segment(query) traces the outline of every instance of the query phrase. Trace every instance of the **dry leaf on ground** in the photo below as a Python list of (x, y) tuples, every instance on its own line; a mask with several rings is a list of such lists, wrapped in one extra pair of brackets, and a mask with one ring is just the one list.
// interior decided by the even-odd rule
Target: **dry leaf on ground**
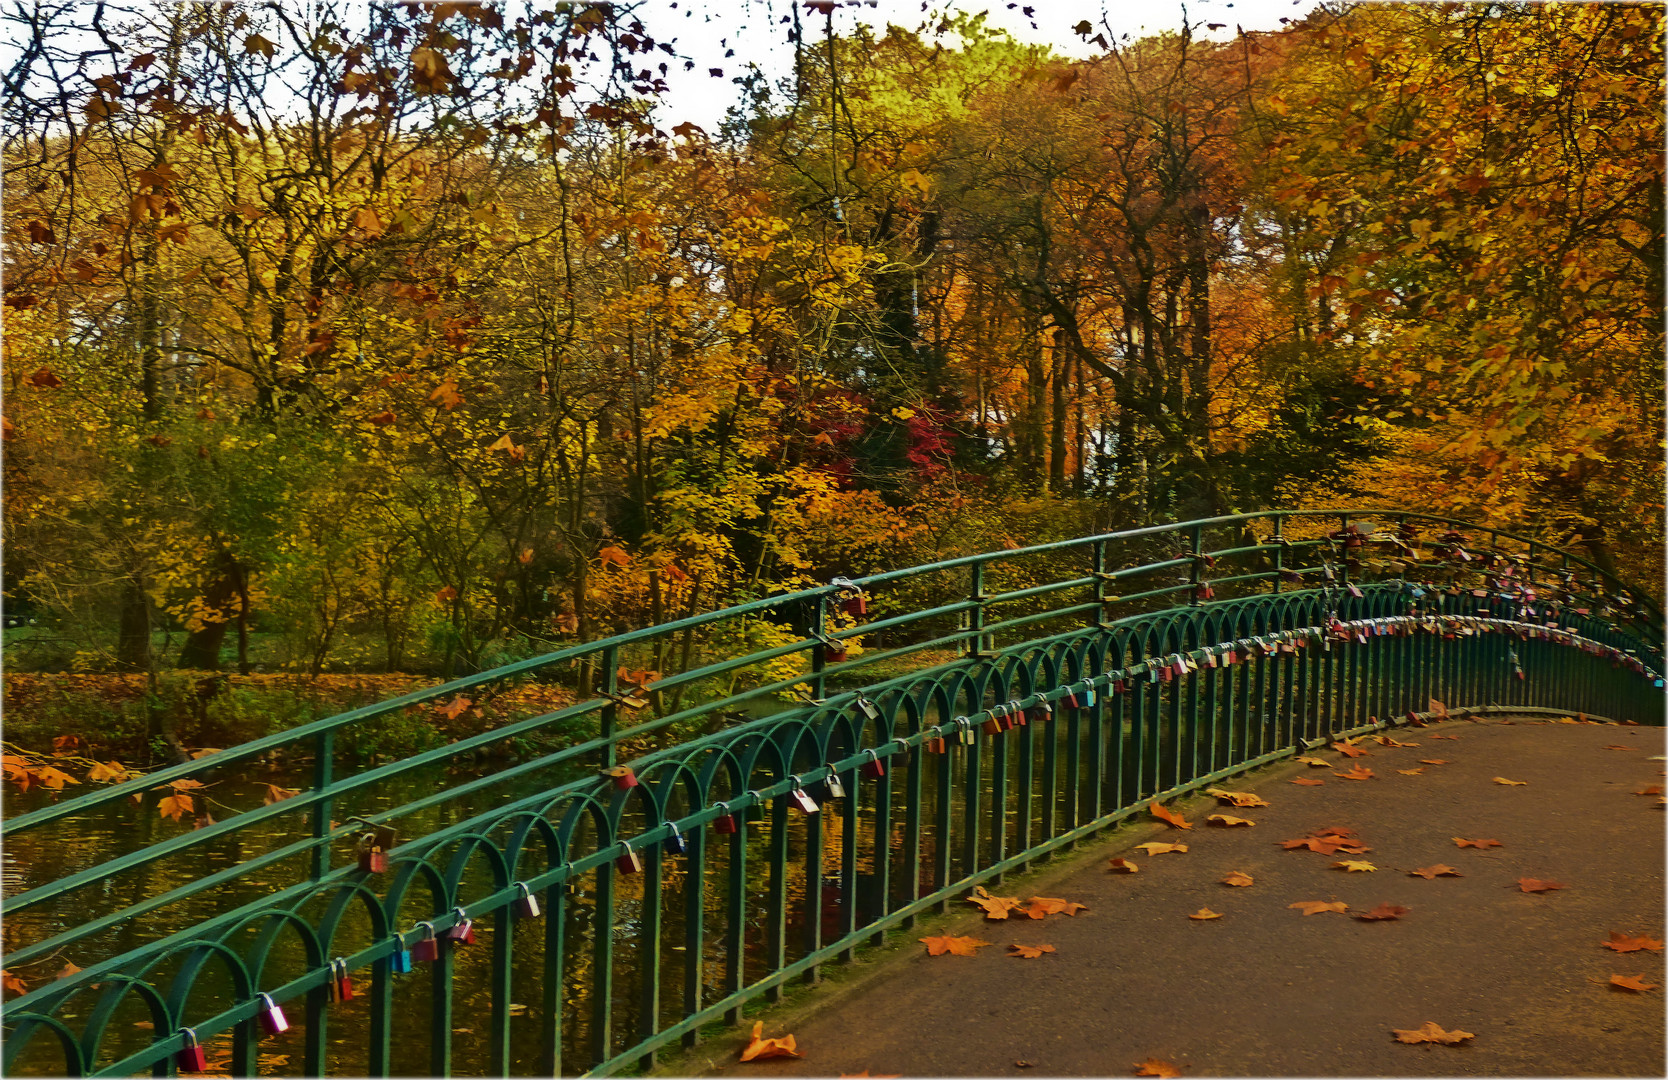
[(1135, 846), (1146, 851), (1149, 856), (1165, 853), (1186, 853), (1189, 847), (1185, 844), (1174, 844), (1158, 842), (1148, 842)]
[(1270, 805), (1260, 797), (1251, 793), (1229, 791), (1217, 788), (1207, 788), (1205, 793), (1213, 796), (1223, 802), (1242, 808), (1265, 807)]
[(1320, 786), (1324, 784), (1324, 780), (1302, 777), (1291, 779), (1291, 783), (1304, 786)]
[(1289, 904), (1289, 908), (1301, 910), (1305, 916), (1323, 912), (1330, 912), (1343, 913), (1347, 911), (1347, 903), (1340, 901), (1320, 901), (1302, 901)]
[(1438, 766), (1450, 763), (1447, 759), (1420, 759), (1420, 764), (1425, 765)]
[(1311, 756), (1300, 756), (1295, 759), (1312, 767), (1317, 767), (1330, 768), (1332, 763), (1324, 759)]
[(1502, 846), (1500, 841), (1493, 839), (1466, 839), (1454, 836), (1453, 840), (1460, 848), (1469, 847), (1484, 849)]
[(1202, 907), (1199, 911), (1188, 916), (1191, 919), (1200, 921), (1221, 918), (1223, 914), (1214, 912), (1207, 908)]
[(987, 946), (991, 943), (968, 936), (955, 937), (949, 936), (937, 936), (917, 939), (926, 944), (929, 957), (947, 954), (966, 956), (975, 956), (977, 948)]
[(1644, 992), (1657, 989), (1659, 985), (1644, 983), (1644, 975), (1632, 976), (1612, 975), (1609, 981), (1612, 986), (1635, 992)]
[(1125, 858), (1120, 857), (1110, 860), (1108, 867), (1108, 871), (1118, 871), (1128, 873), (1134, 873), (1139, 871), (1139, 866), (1130, 860)]
[(1417, 868), (1408, 872), (1410, 876), (1421, 876), (1429, 880), (1437, 876), (1463, 876), (1460, 872), (1445, 864), (1435, 864), (1429, 867)]
[(1074, 916), (1081, 910), (1086, 910), (1086, 905), (1061, 899), (1032, 896), (1026, 902), (1025, 914), (1034, 919), (1041, 919), (1048, 915), (1061, 913)]
[(1374, 772), (1370, 769), (1357, 764), (1348, 772), (1334, 772), (1334, 775), (1344, 779), (1355, 780), (1365, 780), (1375, 778)]
[(854, 1074), (839, 1074), (840, 1080), (900, 1080), (900, 1074), (872, 1074), (867, 1070)]
[(989, 894), (983, 887), (973, 886), (973, 895), (966, 898), (969, 902), (979, 906), (986, 912), (986, 918), (990, 920), (1008, 919), (1009, 912), (1021, 906), (1021, 902), (1015, 897), (1002, 897)]
[(1421, 745), (1420, 743), (1399, 741), (1390, 736), (1380, 735), (1376, 741), (1385, 746), (1390, 747), (1417, 747)]
[(1253, 885), (1254, 880), (1251, 876), (1239, 871), (1231, 871), (1222, 881), (1224, 884), (1237, 887), (1247, 887)]
[(1367, 756), (1370, 752), (1358, 748), (1344, 743), (1336, 743), (1332, 745), (1331, 749), (1352, 758), (1362, 756)]
[(1152, 802), (1149, 808), (1152, 815), (1160, 820), (1165, 822), (1174, 828), (1191, 829), (1192, 825), (1182, 817), (1172, 812), (1157, 802)]
[(1526, 786), (1527, 782), (1508, 779), (1499, 776), (1493, 778), (1493, 782), (1500, 785), (1513, 786)]
[(1660, 785), (1652, 785), (1640, 790), (1632, 793), (1640, 796), (1664, 795), (1664, 788)]
[(1664, 941), (1644, 937), (1631, 937), (1612, 930), (1608, 941), (1601, 943), (1605, 947), (1623, 953), (1644, 950), (1659, 952), (1663, 951)]
[(1207, 817), (1207, 823), (1215, 824), (1222, 827), (1245, 826), (1254, 826), (1255, 822), (1251, 820), (1223, 814), (1212, 814)]
[(1056, 951), (1055, 946), (1046, 944), (1034, 946), (1015, 944), (1011, 944), (1009, 956), (1020, 958), (1037, 958), (1046, 953), (1052, 953)]
[(1412, 769), (1396, 770), (1403, 775), (1420, 775), (1425, 771), (1423, 767)]
[(1392, 1029), (1397, 1041), (1404, 1043), (1419, 1043), (1428, 1042), (1452, 1045), (1475, 1037), (1473, 1033), (1458, 1030), (1446, 1031), (1433, 1022), (1427, 1022), (1419, 1028), (1412, 1030)]
[(1641, 749), (1638, 747), (1610, 744), (1601, 748), (1608, 750), (1629, 751)]
[(1429, 738), (1435, 740), (1441, 740), (1460, 741), (1460, 737), (1458, 736), (1439, 734), (1433, 734), (1426, 736)]
[(1397, 920), (1411, 909), (1385, 902), (1367, 912), (1357, 912), (1354, 917), (1364, 921), (1387, 920)]
[(1564, 883), (1548, 880), (1542, 880), (1525, 877), (1517, 880), (1520, 890), (1525, 893), (1551, 891), (1565, 888)]
[(1135, 1065), (1135, 1075), (1139, 1077), (1157, 1077), (1174, 1079), (1182, 1076), (1178, 1067), (1168, 1062), (1157, 1059), (1149, 1059)]
[(1332, 868), (1338, 868), (1348, 872), (1367, 872), (1376, 871), (1376, 867), (1369, 862), (1357, 860), (1344, 860), (1332, 863)]
[(764, 1021), (755, 1021), (750, 1042), (741, 1052), (740, 1061), (747, 1062), (778, 1057), (802, 1057), (795, 1049), (795, 1037), (790, 1034), (777, 1038), (765, 1039), (761, 1038)]

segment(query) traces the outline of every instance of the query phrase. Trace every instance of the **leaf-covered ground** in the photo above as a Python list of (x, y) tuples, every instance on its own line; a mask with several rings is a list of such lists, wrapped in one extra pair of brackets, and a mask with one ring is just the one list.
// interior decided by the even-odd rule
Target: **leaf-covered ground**
[[(1057, 875), (989, 888), (987, 896), (1047, 894), (1087, 905), (1072, 919), (986, 918), (990, 904), (968, 905), (969, 920), (934, 931), (945, 936), (974, 935), (1001, 948), (931, 958), (916, 942), (827, 1009), (773, 1019), (767, 1028), (794, 1032), (802, 1059), (739, 1065), (740, 1035), (712, 1040), (711, 1071), (752, 1075), (1129, 1076), (1154, 1062), (1184, 1076), (1664, 1075), (1663, 843), (1661, 729), (1492, 720), (1394, 732), (1400, 746), (1359, 739), (1355, 761), (1330, 749), (1314, 752), (1339, 772), (1370, 761), (1375, 781), (1343, 783), (1299, 761), (1232, 782), (1270, 804), (1243, 811), (1259, 829), (1192, 829), (1186, 851), (1153, 858), (1136, 845), (1178, 832), (1147, 814)], [(1374, 872), (1333, 870), (1340, 854), (1282, 842), (1305, 837), (1342, 838)], [(1043, 962), (1010, 964), (1003, 949), (1046, 941), (1056, 948)], [(1170, 812), (1197, 820), (1216, 802), (1202, 794), (1168, 802)], [(1409, 775), (1401, 771), (1435, 749), (1446, 762)], [(1524, 892), (1524, 881), (1563, 883), (1557, 890)], [(1326, 781), (1316, 787), (1289, 783), (1310, 775)]]

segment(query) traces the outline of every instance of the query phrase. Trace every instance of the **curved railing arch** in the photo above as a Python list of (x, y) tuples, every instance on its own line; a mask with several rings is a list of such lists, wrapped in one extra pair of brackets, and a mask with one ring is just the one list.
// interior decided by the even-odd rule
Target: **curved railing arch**
[[(298, 857), (311, 858), (312, 875), (7, 1002), (7, 1072), (38, 1035), (61, 1043), (63, 1071), (125, 1074), (163, 1065), (183, 1046), (176, 1025), (211, 951), (234, 960), (235, 999), (199, 1021), (199, 1036), (234, 1035), (233, 1072), (254, 1069), (256, 996), (270, 949), (287, 927), (301, 942), (308, 970), (265, 992), (305, 1003), (306, 1068), (323, 1072), (331, 947), (348, 921), (363, 922), (368, 946), (342, 958), (369, 981), (371, 1073), (390, 1071), (390, 1012), (413, 936), (413, 904), (442, 933), (461, 910), (492, 938), (489, 1072), (507, 1073), (513, 1053), (508, 937), (524, 890), (537, 896), (545, 926), (539, 1072), (614, 1071), (738, 1009), (950, 897), (1105, 828), (1150, 800), (1218, 780), (1331, 737), (1415, 718), (1438, 696), (1452, 707), (1577, 710), (1633, 722), (1661, 723), (1662, 614), (1649, 600), (1578, 556), (1493, 528), (1436, 560), (1357, 557), (1375, 544), (1395, 555), (1421, 525), (1456, 526), (1454, 520), (1404, 512), (1240, 514), (961, 558), (775, 597), (553, 653), (360, 709), (8, 820), (7, 838), (272, 751), (311, 749), (318, 781), (295, 799), (249, 811), (7, 899), (6, 915), (66, 903), (112, 874), (182, 857), (215, 838), (309, 819), (312, 834), (160, 896), (96, 915), (7, 956), (27, 962)], [(406, 760), (337, 777), (335, 735), (389, 713), (517, 678), (573, 674), (581, 701)], [(397, 846), (381, 878), (337, 862), (341, 844), (361, 827), (332, 827), (333, 808), (410, 772), (516, 737), (583, 724), (571, 745), (365, 817), (368, 825), (395, 823), (449, 806), (486, 806)], [(730, 621), (765, 618), (799, 629), (799, 640), (743, 657), (724, 657), (655, 682), (656, 710), (622, 725), (627, 697), (614, 673), (632, 651)], [(683, 987), (672, 1023), (662, 1016), (663, 869), (682, 858)], [(622, 746), (763, 702), (779, 708), (637, 754), (631, 788), (589, 774), (621, 764)], [(643, 857), (643, 891), (626, 961), (616, 950), (613, 901), (627, 844)], [(111, 1053), (104, 1024), (133, 991), (157, 1013), (153, 1040)], [(582, 996), (583, 1046), (564, 1035), (562, 983), (576, 948), (588, 950), (593, 982)], [(885, 610), (888, 586), (929, 583), (954, 570), (965, 584), (908, 611)], [(450, 990), (433, 994), (431, 1069), (450, 1067)], [(675, 694), (748, 672), (752, 685), (680, 709)], [(846, 792), (814, 818), (789, 815), (796, 788), (824, 796), (831, 778)], [(877, 602), (873, 617), (842, 629), (829, 618), (858, 588)], [(99, 981), (105, 994), (79, 1033), (57, 1013)], [(188, 948), (193, 952), (166, 999), (142, 977)], [(790, 834), (805, 881), (789, 936)], [(618, 1017), (612, 979), (631, 977), (635, 1004)], [(870, 651), (835, 665), (838, 644), (866, 637)], [(566, 913), (582, 904), (593, 915), (580, 943)], [(801, 673), (782, 679), (765, 665), (799, 654)], [(431, 968), (437, 988), (454, 972), (450, 947)], [(925, 654), (934, 658), (901, 673), (862, 674)], [(761, 894), (747, 876), (755, 858), (769, 869)], [(837, 929), (824, 940), (826, 878)], [(1391, 520), (1384, 529), (1351, 527), (1365, 513)], [(1026, 584), (1003, 590), (1003, 573), (1018, 566)], [(299, 913), (317, 900), (325, 911), (315, 926)], [(1527, 661), (1542, 678), (1514, 679)], [(722, 855), (725, 878), (706, 880)]]

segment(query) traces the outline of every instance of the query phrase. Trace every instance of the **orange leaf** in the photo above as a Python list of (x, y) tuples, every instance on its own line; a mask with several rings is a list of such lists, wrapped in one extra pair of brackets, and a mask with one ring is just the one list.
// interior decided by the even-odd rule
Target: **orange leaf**
[(97, 764), (89, 771), (87, 779), (94, 782), (111, 781), (122, 781), (128, 776), (128, 769), (116, 760), (105, 763)]
[(1659, 985), (1644, 983), (1644, 975), (1632, 976), (1612, 975), (1609, 980), (1611, 985), (1618, 988), (1636, 992), (1645, 992), (1656, 989)]
[(1028, 906), (1024, 912), (1032, 919), (1040, 919), (1052, 914), (1063, 913), (1073, 917), (1081, 910), (1086, 910), (1086, 905), (1061, 899), (1032, 896), (1027, 901)]
[(1511, 786), (1526, 786), (1527, 782), (1512, 780), (1501, 777), (1494, 777), (1493, 780), (1496, 784)]
[(1458, 1030), (1446, 1031), (1433, 1022), (1427, 1022), (1419, 1028), (1412, 1030), (1392, 1029), (1397, 1041), (1410, 1044), (1428, 1042), (1452, 1045), (1465, 1040), (1475, 1038), (1474, 1034)]
[(1323, 786), (1324, 780), (1302, 777), (1291, 779), (1291, 783), (1304, 786)]
[(1659, 796), (1664, 794), (1664, 788), (1660, 785), (1651, 785), (1644, 789), (1633, 792), (1633, 794), (1643, 796), (1650, 796), (1655, 795)]
[(1449, 763), (1449, 761), (1444, 759), (1420, 759), (1420, 764), (1425, 765), (1444, 765)]
[(183, 815), (194, 812), (194, 799), (188, 795), (175, 795), (163, 798), (159, 801), (158, 808), (160, 813), (171, 820), (178, 821)]
[(77, 745), (82, 741), (78, 735), (63, 735), (52, 738), (52, 753), (56, 756), (63, 756), (73, 754)]
[[(900, 1074), (872, 1074), (867, 1070), (854, 1074), (839, 1074), (840, 1080), (876, 1080), (900, 1080)], [(685, 124), (680, 126), (693, 126)]]
[(1422, 745), (1418, 743), (1398, 741), (1392, 737), (1384, 735), (1379, 735), (1376, 741), (1380, 744), (1389, 747), (1417, 747)]
[(1125, 858), (1119, 857), (1111, 860), (1108, 865), (1108, 870), (1125, 872), (1126, 873), (1134, 873), (1139, 871), (1139, 866), (1135, 863)]
[(1222, 880), (1224, 884), (1231, 886), (1242, 887), (1247, 887), (1252, 885), (1254, 881), (1252, 877), (1239, 871), (1232, 871)]
[(780, 1057), (802, 1057), (795, 1049), (795, 1037), (790, 1034), (779, 1038), (761, 1039), (763, 1021), (756, 1021), (749, 1044), (742, 1050), (739, 1060), (745, 1062)]
[(1347, 872), (1371, 872), (1376, 870), (1375, 866), (1369, 862), (1357, 860), (1344, 860), (1333, 863), (1331, 867), (1341, 869)]
[(1629, 937), (1618, 932), (1611, 931), (1609, 940), (1603, 943), (1604, 947), (1623, 953), (1642, 950), (1661, 952), (1664, 946), (1664, 941), (1642, 937)]
[(438, 714), (449, 720), (454, 720), (473, 704), (472, 700), (464, 697), (460, 694), (455, 696), (451, 702), (443, 705), (438, 704), (434, 707)]
[(447, 585), (436, 593), (437, 600), (444, 602), (449, 602), (455, 599), (459, 595), (457, 589), (451, 585)]
[(168, 786), (177, 792), (185, 792), (202, 788), (204, 785), (199, 781), (187, 778), (171, 781)]
[(1224, 802), (1240, 808), (1265, 807), (1270, 805), (1256, 794), (1241, 792), (1234, 792), (1214, 788), (1206, 790), (1206, 794), (1212, 795)]
[(1146, 851), (1149, 856), (1165, 853), (1185, 853), (1189, 848), (1184, 844), (1172, 844), (1157, 842), (1148, 842), (1135, 846)]
[(1369, 752), (1345, 743), (1336, 743), (1330, 748), (1351, 758), (1368, 755)]
[(1165, 822), (1173, 828), (1192, 829), (1192, 824), (1155, 801), (1151, 803), (1149, 809), (1153, 816)]
[(523, 548), (518, 556), (519, 562), (523, 565), (529, 565), (532, 561), (534, 557), (534, 548)]
[(27, 383), (36, 386), (50, 388), (56, 388), (64, 385), (64, 381), (47, 368), (42, 367), (27, 377)]
[(1312, 767), (1330, 768), (1332, 763), (1323, 759), (1311, 756), (1301, 756), (1294, 759), (1299, 762), (1307, 764)]
[(1364, 780), (1374, 778), (1374, 774), (1372, 770), (1356, 764), (1349, 772), (1341, 773), (1334, 772), (1334, 775), (1344, 779), (1355, 780)]
[(299, 794), (299, 788), (285, 788), (269, 783), (267, 787), (267, 793), (264, 800), (264, 805), (268, 805), (294, 797)]
[(1139, 1077), (1157, 1077), (1174, 1079), (1182, 1076), (1181, 1072), (1176, 1066), (1163, 1060), (1151, 1058), (1135, 1065), (1135, 1075)]
[(1007, 919), (1010, 911), (1020, 907), (1021, 903), (1017, 897), (1000, 897), (989, 894), (983, 887), (975, 886), (973, 890), (974, 895), (967, 898), (969, 902), (979, 906), (985, 911), (987, 920)]
[(17, 993), (27, 993), (27, 986), (22, 979), (8, 971), (0, 969), (0, 984), (5, 990)]
[(1254, 826), (1255, 822), (1251, 820), (1223, 814), (1212, 814), (1207, 817), (1207, 823), (1215, 824), (1221, 827), (1246, 826)]
[(440, 385), (429, 397), (429, 401), (437, 401), (448, 411), (463, 403), (465, 399), (458, 391), (455, 381), (447, 380)]
[(977, 948), (988, 946), (988, 942), (968, 936), (953, 937), (949, 936), (936, 936), (917, 939), (926, 944), (929, 957), (947, 954), (966, 956), (975, 956)]
[(82, 970), (79, 966), (75, 965), (71, 962), (67, 962), (54, 976), (55, 979), (62, 979), (74, 975)]
[(1565, 888), (1564, 883), (1548, 880), (1542, 880), (1525, 877), (1518, 879), (1520, 890), (1524, 893), (1552, 891)]
[(1402, 915), (1407, 913), (1410, 909), (1386, 902), (1367, 912), (1356, 913), (1355, 918), (1365, 921), (1380, 920), (1396, 920)]
[(1207, 908), (1202, 907), (1199, 911), (1188, 916), (1192, 920), (1202, 921), (1221, 918), (1223, 914), (1214, 912)]
[(1444, 864), (1436, 864), (1428, 867), (1420, 868), (1409, 871), (1409, 876), (1421, 876), (1431, 881), (1436, 876), (1464, 876), (1456, 870)]
[(1301, 910), (1306, 917), (1321, 912), (1333, 912), (1342, 913), (1347, 910), (1347, 904), (1340, 901), (1300, 901), (1288, 905), (1289, 908)]
[(367, 421), (372, 424), (379, 426), (385, 426), (394, 423), (396, 419), (396, 415), (391, 411), (386, 410), (367, 417)]
[(1396, 770), (1400, 773), (1406, 775), (1420, 775), (1425, 771), (1423, 767), (1419, 768), (1402, 770)]
[(1432, 734), (1427, 736), (1429, 739), (1438, 740), (1461, 741), (1459, 736), (1439, 734)]
[(1500, 841), (1493, 839), (1478, 839), (1472, 840), (1455, 837), (1453, 839), (1457, 846), (1463, 848), (1468, 846), (1481, 849), (1502, 846)]
[(602, 548), (597, 552), (597, 558), (603, 568), (613, 564), (623, 567), (629, 565), (631, 558), (625, 551), (617, 546), (610, 545)]
[(34, 779), (52, 790), (61, 790), (66, 783), (78, 785), (82, 782), (73, 776), (54, 767), (49, 766), (40, 769), (34, 773)]
[(1613, 744), (1602, 747), (1602, 748), (1607, 750), (1630, 751), (1640, 749), (1637, 747), (1626, 746)]
[(1052, 953), (1056, 951), (1055, 946), (1046, 944), (1035, 946), (1012, 944), (1008, 947), (1013, 951), (1008, 955), (1019, 958), (1038, 958), (1045, 953)]

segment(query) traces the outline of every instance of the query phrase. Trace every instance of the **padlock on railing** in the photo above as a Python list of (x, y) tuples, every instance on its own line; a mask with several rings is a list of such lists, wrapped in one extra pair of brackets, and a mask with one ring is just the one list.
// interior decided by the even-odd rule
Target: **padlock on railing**
[(1029, 711), (1030, 719), (1037, 722), (1046, 722), (1052, 719), (1054, 714), (1051, 706), (1048, 702), (1043, 701), (1032, 707)]
[(1060, 700), (1067, 708), (1079, 708), (1079, 700), (1074, 689), (1069, 689), (1066, 693)]
[(935, 735), (924, 740), (923, 745), (928, 752), (936, 754), (945, 754), (948, 750), (947, 740), (942, 736)]
[(198, 1072), (205, 1071), (207, 1067), (206, 1050), (200, 1045), (192, 1028), (180, 1028), (180, 1034), (185, 1040), (185, 1046), (175, 1053), (175, 1061), (177, 1072)]
[(623, 874), (634, 874), (641, 873), (643, 868), (640, 854), (632, 848), (630, 840), (626, 840), (622, 842), (623, 853), (615, 859), (616, 869)]
[(714, 832), (722, 834), (735, 834), (738, 830), (736, 818), (730, 810), (728, 802), (720, 801), (715, 804), (724, 812), (713, 820)]
[(1092, 707), (1096, 704), (1097, 700), (1095, 689), (1092, 681), (1085, 680), (1083, 693), (1080, 698), (1083, 707)]
[(883, 778), (886, 774), (886, 769), (875, 750), (872, 749), (865, 751), (868, 759), (860, 768), (860, 775), (866, 779), (877, 780)]
[(872, 702), (860, 695), (856, 699), (856, 704), (858, 708), (864, 715), (868, 719), (878, 719), (880, 714), (878, 707)]
[(457, 921), (445, 933), (445, 937), (458, 945), (470, 945), (475, 943), (475, 938), (472, 927), (472, 920), (468, 919), (464, 908), (459, 907), (454, 909), (453, 913)]
[(675, 823), (667, 822), (670, 834), (663, 844), (664, 850), (669, 854), (682, 856), (687, 854), (687, 842)]
[(981, 730), (987, 735), (995, 736), (1001, 733), (1004, 729), (1001, 724), (997, 714), (993, 711), (981, 725)]
[(1214, 591), (1211, 585), (1208, 581), (1201, 581), (1196, 586), (1193, 592), (1194, 598), (1201, 601), (1211, 600), (1214, 596)]
[(281, 1009), (268, 994), (263, 993), (256, 996), (259, 1006), (256, 1015), (257, 1021), (264, 1035), (275, 1035), (287, 1030), (290, 1026)]
[(388, 867), (386, 851), (375, 843), (376, 835), (372, 832), (365, 832), (361, 836), (356, 847), (358, 868), (362, 873), (385, 873)]
[(395, 935), (396, 948), (389, 956), (389, 971), (398, 974), (403, 974), (412, 972), (413, 959), (411, 951), (407, 949), (402, 935)]
[(846, 794), (842, 782), (837, 774), (831, 770), (823, 782), (824, 786), (824, 801), (835, 799), (844, 798)]
[(1029, 723), (1026, 711), (1020, 699), (1011, 699), (1007, 704), (1007, 714), (1009, 728), (1025, 726)]
[(517, 881), (512, 885), (519, 895), (512, 904), (513, 911), (517, 918), (524, 919), (538, 918), (542, 914), (537, 899), (532, 893), (530, 887), (526, 883)]
[(966, 717), (959, 717), (954, 719), (958, 729), (958, 740), (961, 745), (969, 746), (976, 745), (977, 737), (972, 727), (970, 719)]
[(824, 645), (824, 660), (829, 663), (841, 663), (847, 659), (847, 644), (842, 640), (834, 637), (818, 635), (818, 640)]
[(355, 993), (351, 976), (348, 968), (346, 959), (339, 957), (331, 963), (331, 1000), (337, 1002), (346, 1002), (354, 999)]
[(813, 798), (802, 788), (798, 775), (789, 776), (793, 786), (789, 793), (789, 805), (807, 815), (817, 813), (820, 808)]
[(416, 925), (422, 932), (422, 936), (412, 945), (411, 954), (413, 960), (419, 962), (433, 962), (439, 958), (439, 943), (432, 922), (420, 922)]

